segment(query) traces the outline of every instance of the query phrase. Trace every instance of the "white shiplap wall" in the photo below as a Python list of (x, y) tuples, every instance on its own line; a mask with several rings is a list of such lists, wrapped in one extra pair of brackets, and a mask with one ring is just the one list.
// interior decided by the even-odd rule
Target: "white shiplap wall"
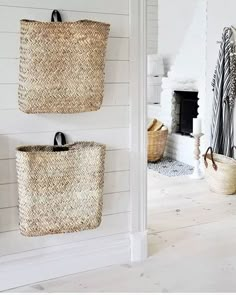
[[(130, 174), (129, 157), (130, 126), (129, 112), (129, 2), (125, 0), (78, 0), (65, 1), (61, 0), (0, 0), (0, 274), (0, 290), (6, 289), (33, 282), (108, 264), (126, 262), (130, 259), (130, 247), (128, 234), (130, 229), (130, 189), (129, 178)], [(64, 20), (90, 19), (110, 23), (111, 27), (106, 58), (105, 96), (102, 108), (96, 112), (77, 114), (43, 114), (29, 115), (18, 111), (17, 98), (18, 66), (19, 60), (19, 22), (21, 18), (49, 21), (52, 8), (60, 10)], [(70, 141), (83, 140), (92, 140), (107, 144), (103, 218), (102, 224), (98, 229), (77, 233), (31, 238), (21, 236), (18, 230), (17, 190), (15, 164), (15, 147), (22, 144), (51, 144), (54, 133), (59, 130), (65, 132)], [(113, 256), (106, 256), (105, 250), (114, 246), (114, 240), (120, 251), (119, 256), (115, 251)], [(100, 254), (94, 254), (92, 262), (88, 251), (94, 252), (94, 244), (99, 249), (106, 249)], [(62, 262), (56, 262), (54, 269), (50, 268), (57, 252), (60, 254)], [(25, 273), (30, 262), (31, 275)], [(42, 269), (36, 268), (39, 263)]]

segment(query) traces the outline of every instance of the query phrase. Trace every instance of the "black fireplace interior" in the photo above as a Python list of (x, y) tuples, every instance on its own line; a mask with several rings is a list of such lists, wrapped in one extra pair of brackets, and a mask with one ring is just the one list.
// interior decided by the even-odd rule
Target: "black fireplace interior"
[(176, 113), (178, 117), (177, 122), (178, 120), (178, 124), (177, 128), (176, 133), (179, 133), (183, 135), (189, 135), (192, 133), (193, 123), (193, 118), (196, 118), (198, 114), (198, 92), (182, 91), (175, 91), (176, 104), (177, 110), (176, 108)]

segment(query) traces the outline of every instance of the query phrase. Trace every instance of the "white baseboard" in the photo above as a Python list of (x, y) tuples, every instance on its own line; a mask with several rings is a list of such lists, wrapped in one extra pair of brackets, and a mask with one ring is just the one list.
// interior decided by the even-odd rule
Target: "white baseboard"
[(147, 259), (148, 255), (148, 249), (147, 244), (148, 246), (147, 237), (147, 231), (145, 231), (141, 232), (131, 233), (130, 237), (131, 241), (131, 261), (134, 262), (139, 262), (144, 260)]
[(34, 283), (80, 272), (86, 271), (111, 265), (129, 263), (130, 261), (130, 238), (128, 234), (121, 234), (112, 236), (88, 240), (59, 246), (55, 246), (41, 249), (23, 252), (16, 254), (4, 256), (0, 258), (0, 291), (6, 291), (6, 290)]

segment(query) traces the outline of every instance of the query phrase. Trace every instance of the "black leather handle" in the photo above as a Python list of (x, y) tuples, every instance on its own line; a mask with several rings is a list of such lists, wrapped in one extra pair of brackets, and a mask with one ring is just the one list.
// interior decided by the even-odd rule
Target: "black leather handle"
[(213, 155), (213, 151), (212, 147), (208, 147), (208, 148), (204, 156), (204, 161), (206, 169), (208, 167), (207, 156), (209, 150), (210, 152), (210, 156), (212, 163), (213, 169), (216, 171), (218, 167), (217, 166), (214, 160)]
[[(57, 132), (54, 137), (54, 146), (62, 145), (66, 145), (66, 139), (65, 134), (61, 132)], [(60, 145), (58, 139), (60, 138)]]
[[(51, 22), (56, 22), (54, 21), (61, 22), (62, 22), (62, 19), (60, 14), (58, 10), (53, 10), (51, 17)], [(56, 16), (56, 21), (55, 19)]]

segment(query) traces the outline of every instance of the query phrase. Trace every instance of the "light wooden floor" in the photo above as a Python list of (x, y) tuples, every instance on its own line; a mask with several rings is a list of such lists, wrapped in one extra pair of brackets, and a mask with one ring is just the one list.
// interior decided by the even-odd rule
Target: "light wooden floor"
[(132, 265), (121, 265), (78, 274), (12, 290), (9, 292), (236, 292), (236, 196), (227, 196), (217, 195), (209, 191), (204, 180), (198, 181), (191, 180), (187, 177), (168, 178), (149, 171), (149, 193), (149, 200), (148, 204), (149, 210), (149, 250), (150, 256), (145, 262)]

